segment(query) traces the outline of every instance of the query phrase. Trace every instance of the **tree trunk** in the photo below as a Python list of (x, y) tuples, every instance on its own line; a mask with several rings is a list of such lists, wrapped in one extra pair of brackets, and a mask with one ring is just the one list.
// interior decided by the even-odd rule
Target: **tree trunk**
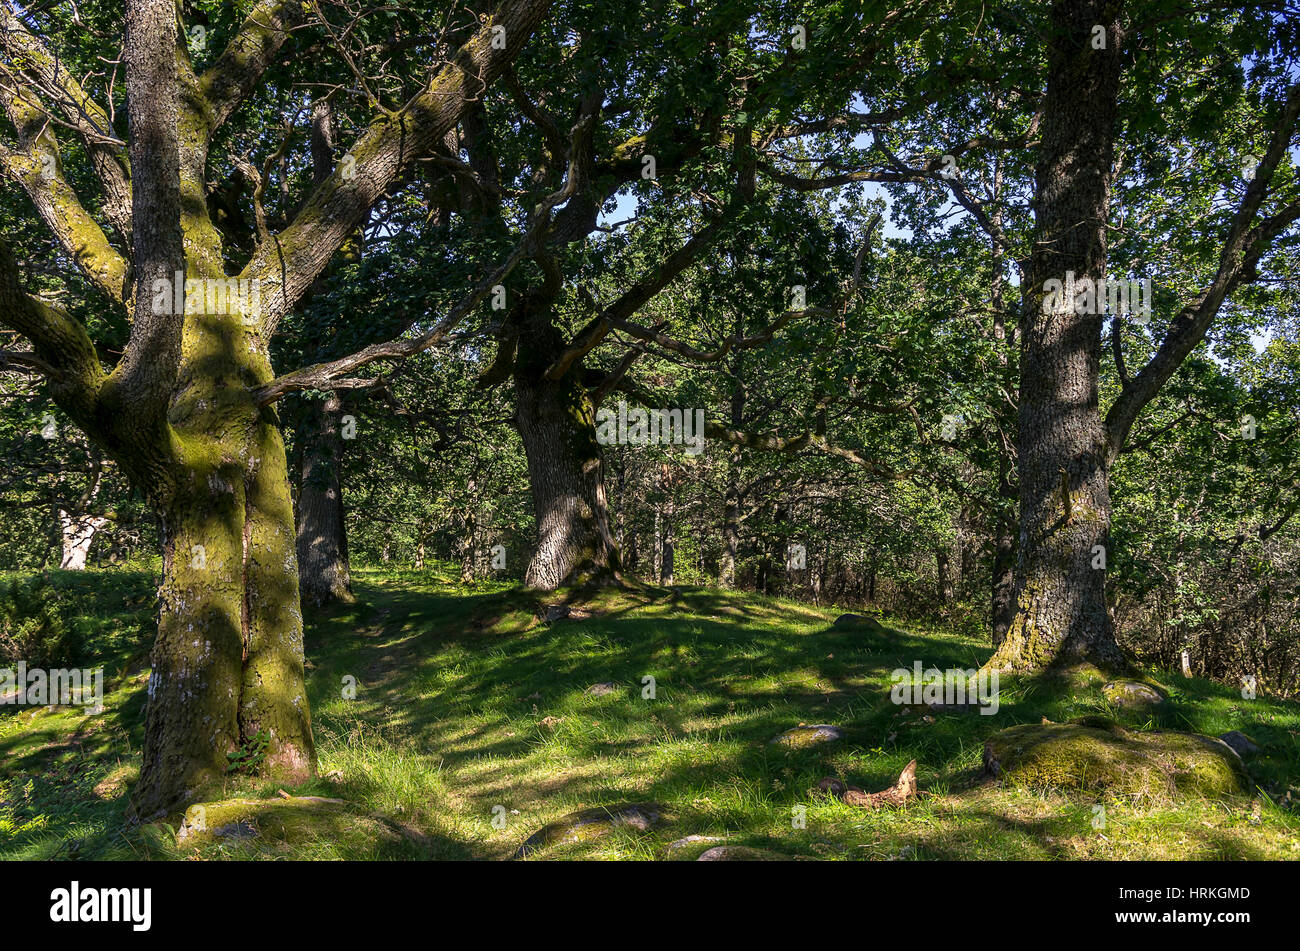
[(732, 463), (729, 467), (724, 505), (723, 534), (723, 550), (720, 568), (720, 585), (725, 588), (734, 588), (736, 584), (736, 570), (738, 558), (739, 538), (739, 516), (740, 504), (738, 478), (736, 471), (736, 455), (733, 451)]
[(300, 574), (302, 604), (318, 607), (341, 601), (352, 602), (341, 476), (343, 446), (338, 423), (342, 404), (337, 393), (330, 393), (324, 401), (307, 400), (299, 421), (297, 436), (300, 455), (297, 538), (296, 545)]
[(941, 607), (952, 601), (954, 594), (950, 562), (950, 552), (948, 548), (939, 545), (935, 548), (936, 570), (936, 591)]
[(660, 466), (660, 480), (659, 491), (663, 500), (662, 505), (663, 518), (660, 539), (661, 549), (658, 582), (661, 586), (672, 586), (675, 582), (675, 551), (674, 536), (676, 517), (676, 507), (673, 486), (675, 480), (673, 471), (669, 464), (665, 463)]
[[(998, 494), (993, 517), (994, 542), (990, 597), (993, 647), (998, 649), (1005, 640), (1015, 614), (1016, 512), (1018, 490), (1013, 475), (1015, 463), (1013, 448), (998, 453)], [(1005, 292), (1005, 255), (1003, 246), (998, 240), (992, 240), (992, 257), (991, 301), (993, 314), (993, 334), (1000, 371), (999, 376), (1009, 390), (1013, 386), (1016, 325), (1007, 326), (1008, 309)], [(995, 230), (1000, 234), (1003, 221), (1003, 160), (1000, 156), (995, 160), (993, 182), (994, 207), (991, 217)], [(999, 402), (997, 412), (999, 429), (1008, 430), (1014, 424), (1008, 417), (1006, 404)], [(1000, 95), (994, 102), (1000, 108), (1002, 104)]]
[(1016, 525), (1009, 505), (1014, 502), (1017, 492), (1009, 476), (1009, 461), (1004, 459), (1000, 463), (1001, 468), (998, 487), (1000, 502), (994, 517), (994, 546), (991, 587), (992, 647), (999, 648), (1005, 640), (1015, 615), (1015, 602)]
[(563, 585), (606, 581), (617, 577), (620, 568), (618, 549), (610, 530), (600, 448), (596, 438), (594, 407), (579, 383), (568, 376), (556, 382), (534, 379), (522, 373), (516, 375), (516, 424), (527, 456), (538, 536), (537, 547), (525, 573), (525, 585), (548, 591)]
[[(1098, 410), (1098, 375), (1102, 319), (1099, 306), (1079, 314), (1067, 271), (1078, 279), (1105, 280), (1106, 233), (1120, 71), (1119, 3), (1108, 0), (1058, 0), (1053, 6), (1045, 116), (1037, 175), (1034, 245), (1021, 317), (1021, 382), (1019, 398), (1020, 535), (1016, 575), (1016, 612), (1006, 639), (989, 664), (1002, 669), (1035, 670), (1080, 658), (1110, 669), (1123, 666), (1106, 601), (1104, 558), (1109, 549), (1108, 437)], [(1105, 28), (1105, 49), (1095, 49), (1094, 25)], [(1062, 281), (1062, 293), (1048, 296), (1046, 281)]]
[(141, 771), (131, 804), (132, 815), (143, 822), (181, 806), (225, 778), (229, 754), (240, 749), (265, 749), (256, 771), (288, 786), (306, 781), (314, 773), (314, 753), (304, 674), (303, 636), (293, 511), (284, 446), (274, 410), (257, 407), (253, 389), (273, 377), (268, 358), (243, 326), (240, 314), (213, 315), (185, 322), (182, 361), (169, 416), (174, 457), (166, 471), (150, 473), (164, 532), (164, 564), (158, 637), (153, 647)]
[[(720, 573), (721, 587), (735, 588), (740, 538), (741, 489), (740, 482), (741, 448), (734, 445), (730, 450), (726, 476), (723, 531), (724, 548)], [(745, 352), (738, 348), (731, 353), (730, 370), (734, 383), (730, 400), (730, 423), (734, 429), (740, 430), (744, 427), (747, 391), (744, 381), (745, 365)], [(734, 318), (734, 330), (737, 337), (743, 337), (744, 323), (744, 310), (738, 310)]]
[(177, 488), (163, 514), (165, 544), (159, 632), (153, 650), (141, 775), (132, 800), (133, 815), (144, 821), (178, 807), (225, 777), (228, 754), (265, 738), (267, 751), (260, 771), (288, 784), (305, 782), (315, 767), (303, 668), (303, 642), (293, 535), (293, 517), (283, 444), (274, 422), (262, 421), (237, 457), (218, 439), (187, 438), (194, 462), (176, 477)]
[(662, 537), (662, 549), (660, 575), (658, 581), (661, 586), (672, 586), (675, 582), (675, 550), (673, 540), (673, 528), (670, 514), (665, 520), (665, 525)]
[(62, 548), (61, 568), (67, 570), (85, 570), (89, 550), (95, 535), (110, 520), (105, 517), (85, 514), (73, 515), (60, 508), (58, 512), (61, 530)]

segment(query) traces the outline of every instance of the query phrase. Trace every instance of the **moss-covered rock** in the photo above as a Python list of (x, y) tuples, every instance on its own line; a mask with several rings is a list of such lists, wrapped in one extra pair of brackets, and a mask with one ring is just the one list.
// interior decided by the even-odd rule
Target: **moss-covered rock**
[(873, 633), (882, 633), (888, 630), (877, 620), (870, 616), (852, 613), (846, 613), (837, 617), (833, 623), (833, 628), (844, 630), (862, 630)]
[(1195, 734), (1175, 732), (1131, 732), (1113, 724), (1108, 728), (1075, 724), (1027, 724), (1000, 731), (985, 741), (984, 770), (1010, 783), (1037, 788), (1107, 792), (1135, 797), (1168, 798), (1190, 795), (1213, 797), (1245, 794), (1249, 786), (1239, 757), (1220, 739)]
[(1118, 708), (1137, 709), (1157, 707), (1167, 702), (1168, 698), (1164, 691), (1152, 684), (1133, 680), (1114, 680), (1103, 684), (1102, 693), (1106, 700)]
[(513, 858), (524, 857), (549, 846), (582, 842), (602, 837), (622, 826), (644, 832), (659, 824), (663, 818), (663, 807), (650, 803), (640, 803), (587, 809), (572, 813), (541, 828), (527, 839), (514, 853)]
[(802, 724), (784, 732), (773, 739), (770, 743), (792, 749), (802, 749), (826, 743), (838, 741), (843, 738), (843, 732), (840, 727), (828, 724), (821, 724), (809, 725)]
[[(219, 842), (258, 839), (305, 846), (315, 840), (336, 837), (359, 822), (372, 822), (351, 811), (343, 801), (316, 797), (293, 797), (270, 799), (234, 799), (196, 804), (187, 809), (177, 835), (178, 844), (186, 848), (202, 848)], [(376, 832), (384, 832), (380, 823), (375, 822)]]

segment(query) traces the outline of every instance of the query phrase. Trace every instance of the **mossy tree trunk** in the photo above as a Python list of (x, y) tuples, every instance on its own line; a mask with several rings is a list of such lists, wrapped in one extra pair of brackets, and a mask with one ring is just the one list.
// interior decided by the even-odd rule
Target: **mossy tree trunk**
[(178, 393), (169, 415), (175, 442), (174, 462), (168, 469), (161, 506), (165, 543), (159, 633), (153, 652), (141, 776), (131, 805), (142, 820), (166, 811), (222, 779), (233, 751), (253, 745), (265, 746), (264, 772), (288, 784), (307, 780), (315, 767), (306, 689), (293, 512), (284, 446), (274, 411), (256, 406), (252, 390), (272, 377), (270, 365), (237, 315), (209, 314), (186, 323)]
[[(549, 6), (548, 0), (504, 0), (405, 107), (400, 123), (379, 114), (351, 147), (353, 174), (320, 179), (289, 224), (274, 236), (231, 234), (209, 215), (209, 145), (221, 127), (259, 84), (304, 16), (297, 0), (259, 0), (209, 70), (195, 74), (172, 0), (127, 0), (123, 60), (130, 141), (122, 149), (108, 116), (24, 20), (0, 4), (3, 67), (21, 83), (0, 82), (0, 102), (17, 133), (17, 149), (0, 151), (5, 170), (21, 184), (61, 251), (96, 289), (119, 306), (131, 328), (127, 347), (109, 373), (87, 328), (59, 306), (24, 290), (20, 266), (0, 241), (0, 322), (24, 337), (32, 348), (25, 365), (45, 377), (51, 397), (147, 496), (164, 527), (165, 547), (159, 630), (153, 651), (141, 773), (130, 808), (140, 820), (171, 811), (224, 777), (229, 752), (257, 743), (262, 775), (289, 785), (308, 779), (315, 767), (304, 668), (294, 521), (285, 452), (273, 403), (291, 389), (322, 387), (274, 380), (266, 349), (280, 321), (308, 290), (380, 196), (411, 173), (522, 48)], [(64, 177), (58, 137), (69, 130), (81, 137), (107, 200), (108, 215), (129, 253), (112, 245)], [(255, 246), (238, 279), (225, 274), (233, 248)], [(113, 202), (129, 180), (130, 214)], [(202, 282), (196, 301), (188, 299), (193, 282)]]
[[(1110, 550), (1109, 447), (1107, 431), (1099, 411), (1098, 386), (1102, 320), (1099, 306), (1079, 314), (1067, 279), (1101, 281), (1106, 276), (1106, 234), (1121, 64), (1121, 0), (1055, 0), (1049, 28), (1048, 81), (1036, 185), (1034, 242), (1020, 323), (1021, 346), (1018, 447), (1020, 504), (1015, 613), (1007, 635), (990, 664), (1003, 669), (1032, 670), (1079, 658), (1110, 668), (1123, 665), (1106, 599), (1104, 559)], [(1046, 281), (1061, 280), (1065, 293), (1048, 297)], [(1096, 27), (1105, 32), (1099, 49)]]

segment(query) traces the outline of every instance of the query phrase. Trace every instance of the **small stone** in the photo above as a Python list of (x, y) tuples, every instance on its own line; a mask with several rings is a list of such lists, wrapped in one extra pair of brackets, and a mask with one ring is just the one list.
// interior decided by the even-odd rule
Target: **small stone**
[(843, 732), (840, 727), (827, 724), (803, 725), (802, 724), (775, 737), (770, 743), (795, 749), (805, 748), (825, 743), (838, 741), (843, 738)]
[(818, 784), (817, 788), (820, 793), (836, 797), (842, 796), (848, 788), (844, 782), (834, 777), (824, 777)]
[(1259, 752), (1260, 748), (1250, 737), (1239, 731), (1233, 730), (1220, 735), (1218, 737), (1242, 757)]
[(560, 604), (554, 605), (545, 605), (541, 617), (544, 622), (551, 623), (561, 620), (586, 620), (592, 617), (591, 610)]
[(665, 848), (669, 851), (676, 851), (687, 847), (694, 844), (709, 842), (717, 842), (723, 839), (719, 836), (710, 836), (706, 835), (692, 834), (669, 843)]
[(696, 861), (788, 861), (791, 857), (769, 851), (743, 846), (722, 845), (708, 849), (698, 857)]
[(1103, 696), (1111, 703), (1120, 708), (1135, 708), (1156, 706), (1165, 703), (1168, 699), (1164, 692), (1149, 684), (1130, 680), (1117, 680), (1106, 683), (1102, 688)]
[(650, 803), (640, 803), (587, 809), (572, 813), (543, 827), (527, 839), (514, 854), (514, 859), (527, 856), (542, 848), (560, 844), (569, 844), (586, 841), (602, 837), (619, 827), (630, 827), (643, 833), (661, 822), (663, 817), (662, 806)]
[(258, 829), (251, 823), (245, 819), (212, 829), (212, 834), (220, 838), (241, 839), (252, 838), (258, 836)]
[(584, 692), (586, 695), (598, 697), (608, 695), (614, 693), (618, 690), (618, 685), (613, 682), (601, 682), (589, 686)]

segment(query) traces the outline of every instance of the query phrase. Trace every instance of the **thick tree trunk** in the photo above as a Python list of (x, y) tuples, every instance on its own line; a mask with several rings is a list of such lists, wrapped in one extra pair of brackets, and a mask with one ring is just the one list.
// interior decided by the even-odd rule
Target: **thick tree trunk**
[(134, 814), (143, 821), (181, 805), (225, 775), (228, 754), (264, 736), (267, 742), (263, 771), (286, 783), (304, 782), (312, 773), (314, 756), (303, 669), (303, 646), (291, 506), (283, 446), (274, 424), (261, 423), (243, 460), (212, 452), (215, 465), (198, 462), (180, 476), (181, 487), (164, 514), (165, 549), (159, 634), (153, 650), (142, 771), (133, 798)]
[(267, 358), (249, 342), (236, 315), (233, 319), (193, 320), (185, 325), (185, 355), (170, 416), (179, 459), (158, 495), (164, 530), (164, 577), (160, 592), (160, 629), (153, 649), (141, 773), (132, 798), (132, 815), (143, 821), (183, 805), (225, 778), (229, 752), (265, 744), (259, 773), (286, 784), (302, 783), (314, 772), (314, 753), (304, 674), (303, 638), (293, 515), (285, 450), (274, 412), (256, 407), (251, 389), (272, 376)]
[(618, 549), (610, 530), (600, 447), (596, 439), (594, 407), (579, 383), (568, 376), (557, 382), (533, 379), (523, 373), (516, 375), (516, 424), (527, 456), (538, 536), (537, 547), (524, 575), (527, 586), (549, 591), (562, 585), (601, 582), (616, 578), (620, 569)]
[[(1114, 0), (1058, 0), (1053, 6), (1045, 116), (1037, 177), (1034, 248), (1021, 318), (1021, 378), (1019, 411), (1020, 525), (1016, 578), (1016, 612), (1006, 639), (989, 664), (1002, 669), (1033, 670), (1082, 658), (1104, 667), (1123, 667), (1106, 600), (1104, 558), (1109, 549), (1108, 437), (1098, 410), (1098, 375), (1102, 319), (1099, 306), (1078, 314), (1067, 274), (1094, 281), (1105, 278), (1107, 221), (1120, 70), (1119, 3)], [(1062, 282), (1063, 293), (1048, 297), (1045, 283), (1051, 278)], [(1105, 28), (1104, 49), (1097, 49), (1093, 40), (1096, 25)]]
[(339, 425), (342, 402), (335, 392), (322, 401), (308, 401), (299, 420), (297, 436), (300, 453), (297, 538), (296, 545), (300, 574), (302, 604), (318, 607), (341, 601), (352, 601), (341, 475), (343, 445)]

